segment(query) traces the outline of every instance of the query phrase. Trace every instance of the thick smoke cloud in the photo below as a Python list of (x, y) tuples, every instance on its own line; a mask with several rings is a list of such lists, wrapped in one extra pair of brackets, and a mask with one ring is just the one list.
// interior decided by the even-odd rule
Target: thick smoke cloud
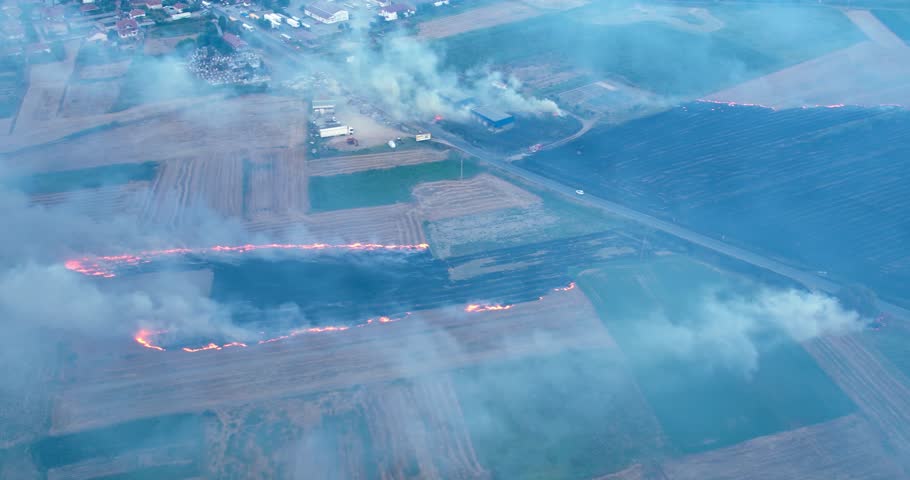
[(649, 364), (672, 360), (693, 360), (708, 369), (730, 369), (747, 375), (757, 370), (762, 350), (770, 344), (787, 338), (800, 342), (825, 335), (842, 334), (861, 329), (864, 323), (858, 313), (844, 309), (836, 299), (821, 294), (795, 290), (779, 290), (765, 289), (752, 296), (732, 295), (716, 290), (705, 292), (695, 307), (688, 313), (657, 311), (635, 322), (634, 333), (635, 343), (627, 352), (634, 361)]
[(528, 97), (519, 93), (522, 84), (513, 77), (504, 77), (501, 73), (485, 69), (468, 72), (462, 77), (444, 67), (438, 54), (425, 43), (408, 36), (391, 36), (376, 51), (363, 48), (349, 50), (346, 62), (335, 75), (352, 85), (345, 85), (355, 92), (360, 92), (381, 102), (391, 115), (402, 120), (418, 118), (426, 119), (438, 114), (451, 118), (467, 118), (467, 110), (452, 103), (471, 97), (474, 103), (498, 108), (517, 114), (555, 114), (559, 112), (558, 106), (551, 100)]

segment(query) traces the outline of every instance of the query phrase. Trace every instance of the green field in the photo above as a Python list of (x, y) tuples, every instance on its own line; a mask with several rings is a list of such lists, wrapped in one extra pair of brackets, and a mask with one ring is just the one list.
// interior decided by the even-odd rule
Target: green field
[(623, 469), (632, 463), (654, 454), (660, 446), (660, 433), (655, 421), (614, 351), (569, 351), (558, 355), (487, 364), (457, 371), (453, 376), (458, 399), (480, 463), (490, 470), (494, 479), (588, 479)]
[(444, 55), (446, 64), (462, 72), (487, 63), (499, 64), (553, 57), (599, 76), (618, 75), (638, 86), (657, 93), (693, 95), (704, 94), (860, 41), (865, 38), (847, 18), (836, 10), (810, 7), (722, 7), (717, 9), (717, 16), (727, 23), (727, 27), (709, 34), (679, 30), (662, 23), (646, 22), (624, 25), (603, 25), (592, 22), (605, 7), (598, 4), (560, 14), (550, 15), (462, 34), (438, 41), (435, 45)]
[[(683, 257), (666, 257), (641, 266), (628, 263), (585, 272), (579, 276), (579, 285), (591, 299), (612, 335), (627, 356), (642, 391), (654, 410), (675, 451), (689, 453), (722, 447), (757, 437), (825, 421), (852, 412), (855, 407), (820, 369), (802, 347), (774, 331), (749, 332), (749, 345), (742, 344), (725, 330), (732, 322), (712, 324), (707, 316), (719, 315), (716, 310), (704, 310), (706, 292), (713, 291), (718, 300), (755, 294), (757, 286), (744, 279), (720, 272), (708, 266)], [(750, 347), (758, 354), (755, 370), (747, 371), (739, 361), (748, 357)], [(679, 344), (686, 342), (688, 332), (696, 338), (696, 350), (678, 354)], [(665, 318), (670, 324), (655, 323), (655, 318)]]
[(8, 182), (12, 187), (20, 189), (28, 194), (45, 194), (123, 184), (139, 181), (151, 181), (156, 175), (158, 163), (150, 161), (138, 164), (118, 164), (99, 167), (44, 173), (14, 179)]
[(192, 414), (180, 414), (128, 422), (101, 429), (54, 437), (47, 437), (37, 442), (31, 449), (35, 463), (44, 470), (71, 464), (97, 457), (110, 458), (126, 452), (143, 448), (163, 447), (180, 443), (192, 445), (187, 448), (197, 451), (201, 454), (205, 416)]
[[(461, 173), (460, 161), (452, 159), (445, 161), (395, 167), (396, 168), (371, 170), (349, 174), (310, 178), (309, 189), (310, 204), (313, 211), (326, 211), (384, 205), (410, 201), (413, 187), (423, 182), (458, 179)], [(464, 161), (464, 178), (472, 177), (482, 170), (473, 161)]]

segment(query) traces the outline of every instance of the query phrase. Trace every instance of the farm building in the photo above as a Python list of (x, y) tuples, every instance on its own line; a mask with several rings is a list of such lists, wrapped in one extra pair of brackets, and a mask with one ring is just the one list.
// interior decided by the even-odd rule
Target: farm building
[(514, 124), (514, 116), (504, 112), (490, 108), (484, 107), (476, 107), (471, 109), (471, 114), (476, 120), (490, 128), (502, 129)]
[(393, 21), (399, 18), (408, 17), (416, 13), (416, 8), (406, 4), (396, 3), (381, 8), (379, 12), (380, 16), (384, 17), (386, 21)]
[(334, 114), (335, 110), (335, 102), (331, 100), (313, 100), (312, 104), (312, 108), (314, 112), (320, 115), (327, 114)]
[(349, 16), (348, 11), (338, 7), (334, 4), (323, 1), (318, 1), (305, 7), (304, 14), (324, 24), (332, 24), (342, 22), (349, 20)]

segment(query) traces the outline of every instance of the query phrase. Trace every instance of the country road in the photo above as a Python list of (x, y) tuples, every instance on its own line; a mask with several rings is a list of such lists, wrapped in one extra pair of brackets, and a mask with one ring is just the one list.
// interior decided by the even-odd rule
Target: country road
[[(701, 234), (684, 227), (590, 194), (578, 195), (575, 186), (566, 185), (526, 170), (472, 145), (435, 125), (423, 125), (436, 139), (474, 157), (489, 166), (516, 178), (565, 196), (576, 202), (605, 211), (613, 215), (633, 221), (649, 228), (669, 234), (691, 243), (752, 265), (778, 274), (800, 283), (809, 289), (834, 294), (841, 289), (842, 285), (809, 272), (798, 269), (764, 256)], [(910, 318), (910, 310), (879, 299), (878, 304), (879, 310), (903, 318)]]

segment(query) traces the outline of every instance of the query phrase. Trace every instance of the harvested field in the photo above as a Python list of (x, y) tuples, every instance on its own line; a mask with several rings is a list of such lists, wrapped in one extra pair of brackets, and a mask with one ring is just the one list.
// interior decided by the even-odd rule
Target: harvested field
[(394, 151), (385, 153), (339, 157), (311, 160), (306, 165), (308, 176), (328, 176), (346, 174), (375, 169), (386, 169), (400, 166), (441, 161), (447, 159), (447, 152), (433, 149), (417, 149), (398, 152)]
[(213, 95), (190, 98), (183, 98), (170, 101), (144, 105), (123, 111), (88, 117), (74, 118), (58, 117), (55, 121), (36, 124), (29, 130), (17, 130), (15, 136), (10, 136), (7, 142), (0, 144), (0, 152), (5, 153), (15, 152), (17, 157), (56, 143), (71, 140), (75, 137), (89, 133), (110, 129), (130, 124), (137, 124), (149, 118), (165, 115), (174, 114), (185, 109), (198, 107), (203, 104), (209, 104), (220, 100), (223, 95)]
[(846, 15), (870, 40), (851, 46), (710, 95), (704, 98), (715, 101), (759, 104), (783, 108), (807, 105), (828, 105), (837, 104), (860, 105), (910, 105), (910, 48), (870, 12), (863, 10), (847, 10)]
[(144, 417), (151, 417), (173, 412), (194, 412), (229, 404), (241, 404), (270, 398), (330, 391), (399, 378), (418, 376), (495, 359), (556, 353), (565, 349), (603, 349), (614, 345), (585, 296), (576, 289), (547, 295), (543, 300), (516, 305), (508, 310), (468, 314), (452, 308), (415, 312), (408, 320), (337, 333), (306, 335), (289, 340), (242, 349), (194, 354), (144, 351), (121, 359), (102, 363), (63, 388), (55, 403), (52, 425), (53, 432), (72, 432)]
[(279, 240), (290, 241), (305, 240), (346, 243), (366, 242), (388, 244), (415, 244), (426, 243), (419, 216), (411, 204), (395, 204), (383, 206), (350, 209), (306, 215), (279, 215), (268, 217), (264, 216), (246, 223), (248, 231)]
[(824, 337), (805, 343), (805, 347), (825, 371), (853, 401), (859, 408), (860, 412), (880, 434), (884, 434), (887, 444), (903, 470), (903, 477), (910, 473), (910, 380), (886, 360), (868, 349), (861, 339), (855, 335), (836, 337)]
[(88, 82), (72, 83), (66, 88), (59, 115), (63, 117), (78, 117), (104, 114), (110, 109), (119, 94), (120, 86), (118, 81), (94, 81)]
[(202, 208), (211, 210), (225, 217), (243, 217), (243, 183), (244, 176), (243, 165), (243, 152), (238, 152), (233, 155), (226, 157), (210, 155), (205, 157), (179, 160), (169, 160), (161, 163), (141, 215), (144, 221), (157, 225), (174, 226), (195, 222), (195, 217), (183, 218), (188, 212), (192, 215), (192, 208)]
[(910, 206), (909, 173), (902, 163), (910, 151), (910, 114), (902, 109), (876, 108), (822, 108), (781, 110), (696, 103), (617, 126), (599, 127), (565, 147), (539, 153), (521, 161), (521, 165), (545, 176), (712, 236), (778, 258), (784, 258), (803, 269), (829, 271), (832, 278), (865, 284), (894, 303), (910, 302), (910, 271), (901, 267), (910, 257), (906, 246), (910, 240), (909, 224), (899, 212)]
[[(304, 104), (300, 99), (267, 95), (249, 95), (214, 102), (211, 98), (198, 98), (173, 103), (168, 107), (141, 107), (116, 114), (70, 120), (89, 123), (81, 128), (90, 128), (94, 119), (103, 118), (119, 123), (104, 124), (96, 130), (18, 152), (10, 158), (17, 166), (38, 171), (63, 170), (113, 164), (172, 159), (178, 154), (182, 158), (213, 156), (220, 152), (226, 155), (236, 155), (238, 151), (245, 150), (254, 154), (259, 151), (286, 148), (298, 145), (306, 135)], [(106, 145), (103, 154), (99, 154), (98, 144)], [(174, 104), (187, 107), (174, 112)], [(49, 124), (48, 128), (57, 130), (60, 124)]]
[(889, 480), (903, 477), (902, 471), (895, 461), (892, 454), (883, 447), (880, 437), (861, 415), (852, 414), (834, 420), (769, 436), (761, 437), (733, 446), (666, 462), (661, 466), (666, 480), (724, 480), (734, 478), (742, 480), (786, 479), (811, 480), (849, 479), (862, 480)]
[(397, 382), (372, 388), (364, 398), (363, 410), (369, 429), (370, 438), (378, 455), (376, 459), (381, 478), (386, 479), (414, 478), (416, 471), (421, 479), (482, 479), (491, 477), (478, 462), (451, 379), (448, 375), (435, 375), (431, 378), (423, 378), (404, 384)]
[(82, 80), (96, 80), (117, 78), (122, 77), (130, 67), (131, 61), (130, 59), (112, 63), (110, 63), (84, 66), (78, 70), (78, 77)]
[(419, 29), (418, 38), (434, 39), (447, 37), (474, 30), (479, 30), (502, 24), (511, 23), (541, 15), (545, 12), (525, 4), (513, 1), (505, 1), (488, 6), (473, 9), (464, 13), (431, 20), (418, 24)]
[(195, 34), (193, 35), (183, 35), (171, 37), (156, 38), (154, 37), (145, 39), (143, 48), (143, 52), (145, 55), (156, 56), (164, 55), (172, 52), (180, 41), (188, 38), (195, 39), (199, 34)]
[(701, 33), (710, 33), (722, 29), (725, 25), (723, 21), (715, 17), (706, 8), (644, 5), (637, 4), (623, 9), (605, 9), (600, 15), (591, 15), (591, 12), (584, 12), (583, 20), (594, 24), (607, 25), (620, 25), (643, 22), (663, 23), (677, 29)]
[(870, 11), (864, 10), (849, 10), (844, 13), (855, 25), (859, 27), (868, 38), (875, 43), (883, 47), (900, 49), (907, 48), (903, 41), (874, 15)]
[(870, 40), (732, 87), (706, 96), (705, 100), (751, 104), (759, 104), (781, 108), (800, 107), (806, 105), (906, 105), (910, 104), (910, 49), (884, 48)]
[(64, 61), (44, 64), (37, 64), (29, 66), (29, 86), (19, 110), (15, 127), (17, 132), (26, 133), (36, 128), (43, 123), (52, 121), (57, 117), (65, 89), (74, 68), (76, 54), (78, 50), (78, 42), (68, 42), (65, 46), (67, 57)]
[(535, 195), (493, 175), (482, 174), (473, 178), (461, 181), (450, 180), (418, 184), (413, 190), (413, 195), (423, 218), (433, 221), (510, 208), (527, 208), (541, 203), (541, 199)]
[(606, 231), (614, 225), (610, 219), (596, 213), (566, 205), (549, 206), (544, 204), (533, 204), (526, 208), (513, 208), (502, 210), (490, 210), (466, 216), (448, 218), (428, 223), (426, 232), (434, 254), (440, 258), (471, 254), (513, 246)]
[(309, 198), (308, 191), (307, 172), (310, 168), (306, 161), (302, 149), (287, 149), (254, 154), (251, 159), (244, 161), (243, 210), (247, 219), (300, 214), (307, 211)]
[(623, 470), (641, 459), (652, 457), (665, 447), (665, 438), (657, 421), (617, 350), (597, 350), (573, 351), (487, 363), (460, 369), (453, 375), (464, 417), (482, 465), (491, 471), (493, 478), (512, 479), (536, 478), (583, 479)]
[(149, 182), (134, 182), (126, 185), (115, 185), (96, 188), (55, 193), (34, 195), (29, 198), (33, 203), (50, 207), (61, 206), (73, 212), (85, 215), (94, 219), (109, 219), (114, 216), (121, 215), (128, 215), (138, 213), (148, 193)]

